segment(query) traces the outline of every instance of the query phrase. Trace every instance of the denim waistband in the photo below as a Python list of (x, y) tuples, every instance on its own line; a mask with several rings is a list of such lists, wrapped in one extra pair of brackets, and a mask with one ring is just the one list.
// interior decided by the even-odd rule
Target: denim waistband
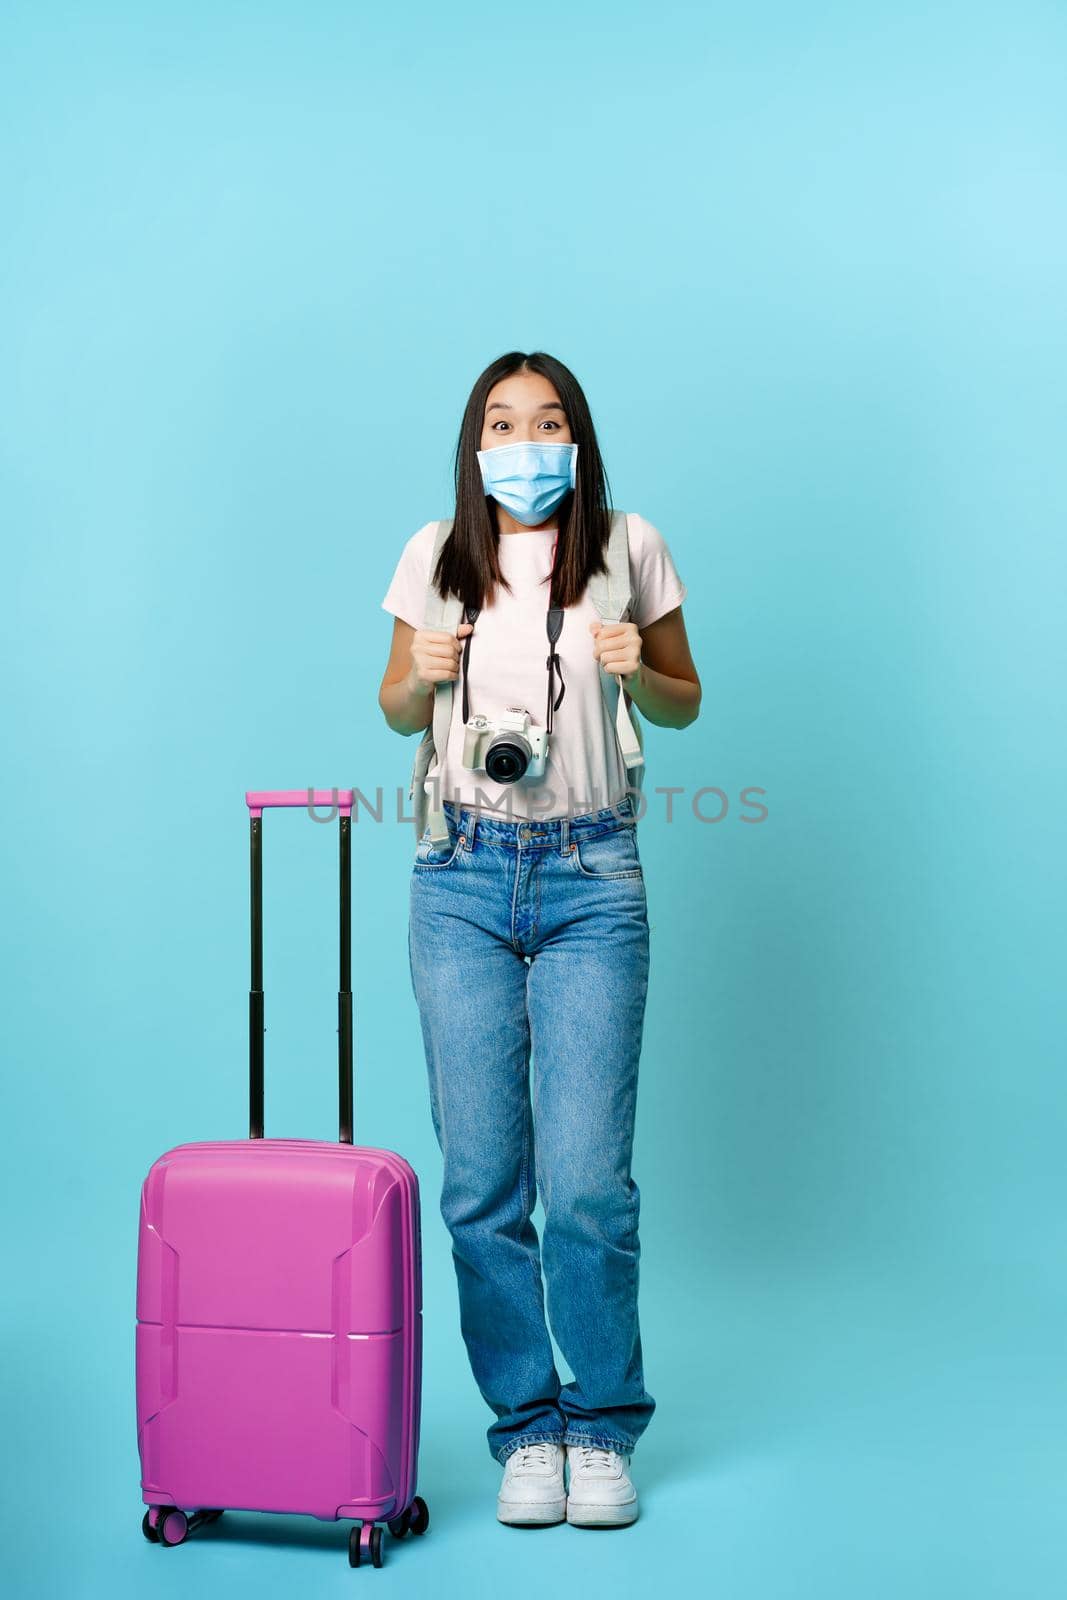
[(571, 837), (590, 838), (622, 828), (636, 826), (637, 819), (631, 797), (625, 794), (616, 805), (572, 816), (508, 820), (496, 817), (476, 808), (445, 799), (442, 808), (448, 820), (465, 838), (469, 847), (478, 837), (484, 841), (526, 849), (550, 848), (566, 853)]

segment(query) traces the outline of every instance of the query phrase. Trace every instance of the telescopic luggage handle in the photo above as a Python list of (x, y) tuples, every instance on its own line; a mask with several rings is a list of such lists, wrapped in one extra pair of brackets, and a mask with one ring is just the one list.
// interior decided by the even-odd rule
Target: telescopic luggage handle
[(339, 1142), (353, 1144), (353, 1059), (351, 961), (351, 815), (354, 793), (350, 790), (246, 791), (245, 799), (250, 815), (251, 983), (249, 994), (249, 1093), (250, 1139), (264, 1137), (264, 1020), (262, 894), (262, 811), (272, 807), (329, 806), (339, 815), (339, 843), (340, 957), (338, 1003), (338, 1056)]
[(308, 788), (301, 790), (246, 792), (246, 803), (253, 818), (260, 817), (263, 809), (281, 807), (308, 807), (313, 810), (321, 806), (329, 806), (337, 809), (342, 816), (350, 816), (353, 803), (353, 790), (316, 790)]

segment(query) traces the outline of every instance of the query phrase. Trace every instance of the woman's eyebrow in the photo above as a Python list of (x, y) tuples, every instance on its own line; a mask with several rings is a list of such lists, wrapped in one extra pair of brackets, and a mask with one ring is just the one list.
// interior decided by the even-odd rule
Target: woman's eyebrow
[[(558, 402), (546, 402), (536, 408), (538, 410), (553, 409), (564, 411), (562, 404)], [(495, 402), (487, 407), (487, 412), (496, 409), (514, 409), (509, 404), (502, 402)]]

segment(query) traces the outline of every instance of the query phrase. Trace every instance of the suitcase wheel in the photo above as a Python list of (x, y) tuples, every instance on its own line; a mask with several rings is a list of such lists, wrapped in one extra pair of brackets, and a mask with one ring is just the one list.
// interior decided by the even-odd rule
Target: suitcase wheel
[(157, 1535), (159, 1543), (166, 1547), (173, 1547), (183, 1542), (189, 1533), (189, 1519), (183, 1511), (172, 1506), (160, 1508), (157, 1526)]
[(350, 1529), (349, 1544), (349, 1563), (351, 1567), (359, 1567), (369, 1560), (374, 1567), (382, 1567), (384, 1560), (382, 1545), (383, 1528), (375, 1524), (357, 1523)]
[(429, 1526), (429, 1512), (425, 1501), (417, 1495), (411, 1504), (396, 1518), (388, 1522), (387, 1526), (395, 1538), (402, 1539), (410, 1532), (417, 1536), (426, 1532)]
[(170, 1547), (182, 1543), (193, 1530), (200, 1525), (214, 1523), (224, 1514), (222, 1509), (200, 1509), (190, 1516), (174, 1506), (152, 1506), (145, 1512), (142, 1522), (142, 1532), (148, 1541)]

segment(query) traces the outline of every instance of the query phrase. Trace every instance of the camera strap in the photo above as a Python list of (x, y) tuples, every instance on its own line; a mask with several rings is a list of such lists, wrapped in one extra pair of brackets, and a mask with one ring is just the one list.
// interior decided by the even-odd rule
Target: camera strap
[[(564, 608), (554, 607), (547, 612), (546, 626), (550, 645), (550, 652), (546, 660), (546, 665), (548, 672), (548, 698), (546, 716), (546, 732), (551, 735), (553, 724), (553, 712), (559, 708), (565, 693), (565, 685), (563, 680), (560, 659), (555, 647), (561, 634), (564, 618)], [(560, 690), (558, 698), (553, 702), (554, 677), (559, 676)]]
[[(473, 634), (468, 634), (464, 642), (462, 654), (462, 721), (465, 726), (469, 718), (468, 669), (471, 642)], [(479, 613), (479, 608), (467, 606), (464, 611), (463, 620), (473, 625)]]
[[(555, 648), (561, 635), (565, 614), (564, 608), (552, 607), (547, 611), (546, 628), (551, 651), (545, 661), (548, 674), (548, 696), (546, 718), (546, 732), (551, 735), (553, 724), (553, 712), (559, 708), (565, 693), (565, 685), (562, 674), (561, 660)], [(466, 725), (470, 714), (468, 678), (470, 647), (474, 633), (467, 635), (464, 641), (462, 656), (463, 667), (462, 710), (462, 721)], [(469, 606), (464, 609), (464, 620), (473, 626), (479, 614), (479, 608)], [(558, 675), (560, 685), (559, 696), (553, 699), (555, 680)]]

